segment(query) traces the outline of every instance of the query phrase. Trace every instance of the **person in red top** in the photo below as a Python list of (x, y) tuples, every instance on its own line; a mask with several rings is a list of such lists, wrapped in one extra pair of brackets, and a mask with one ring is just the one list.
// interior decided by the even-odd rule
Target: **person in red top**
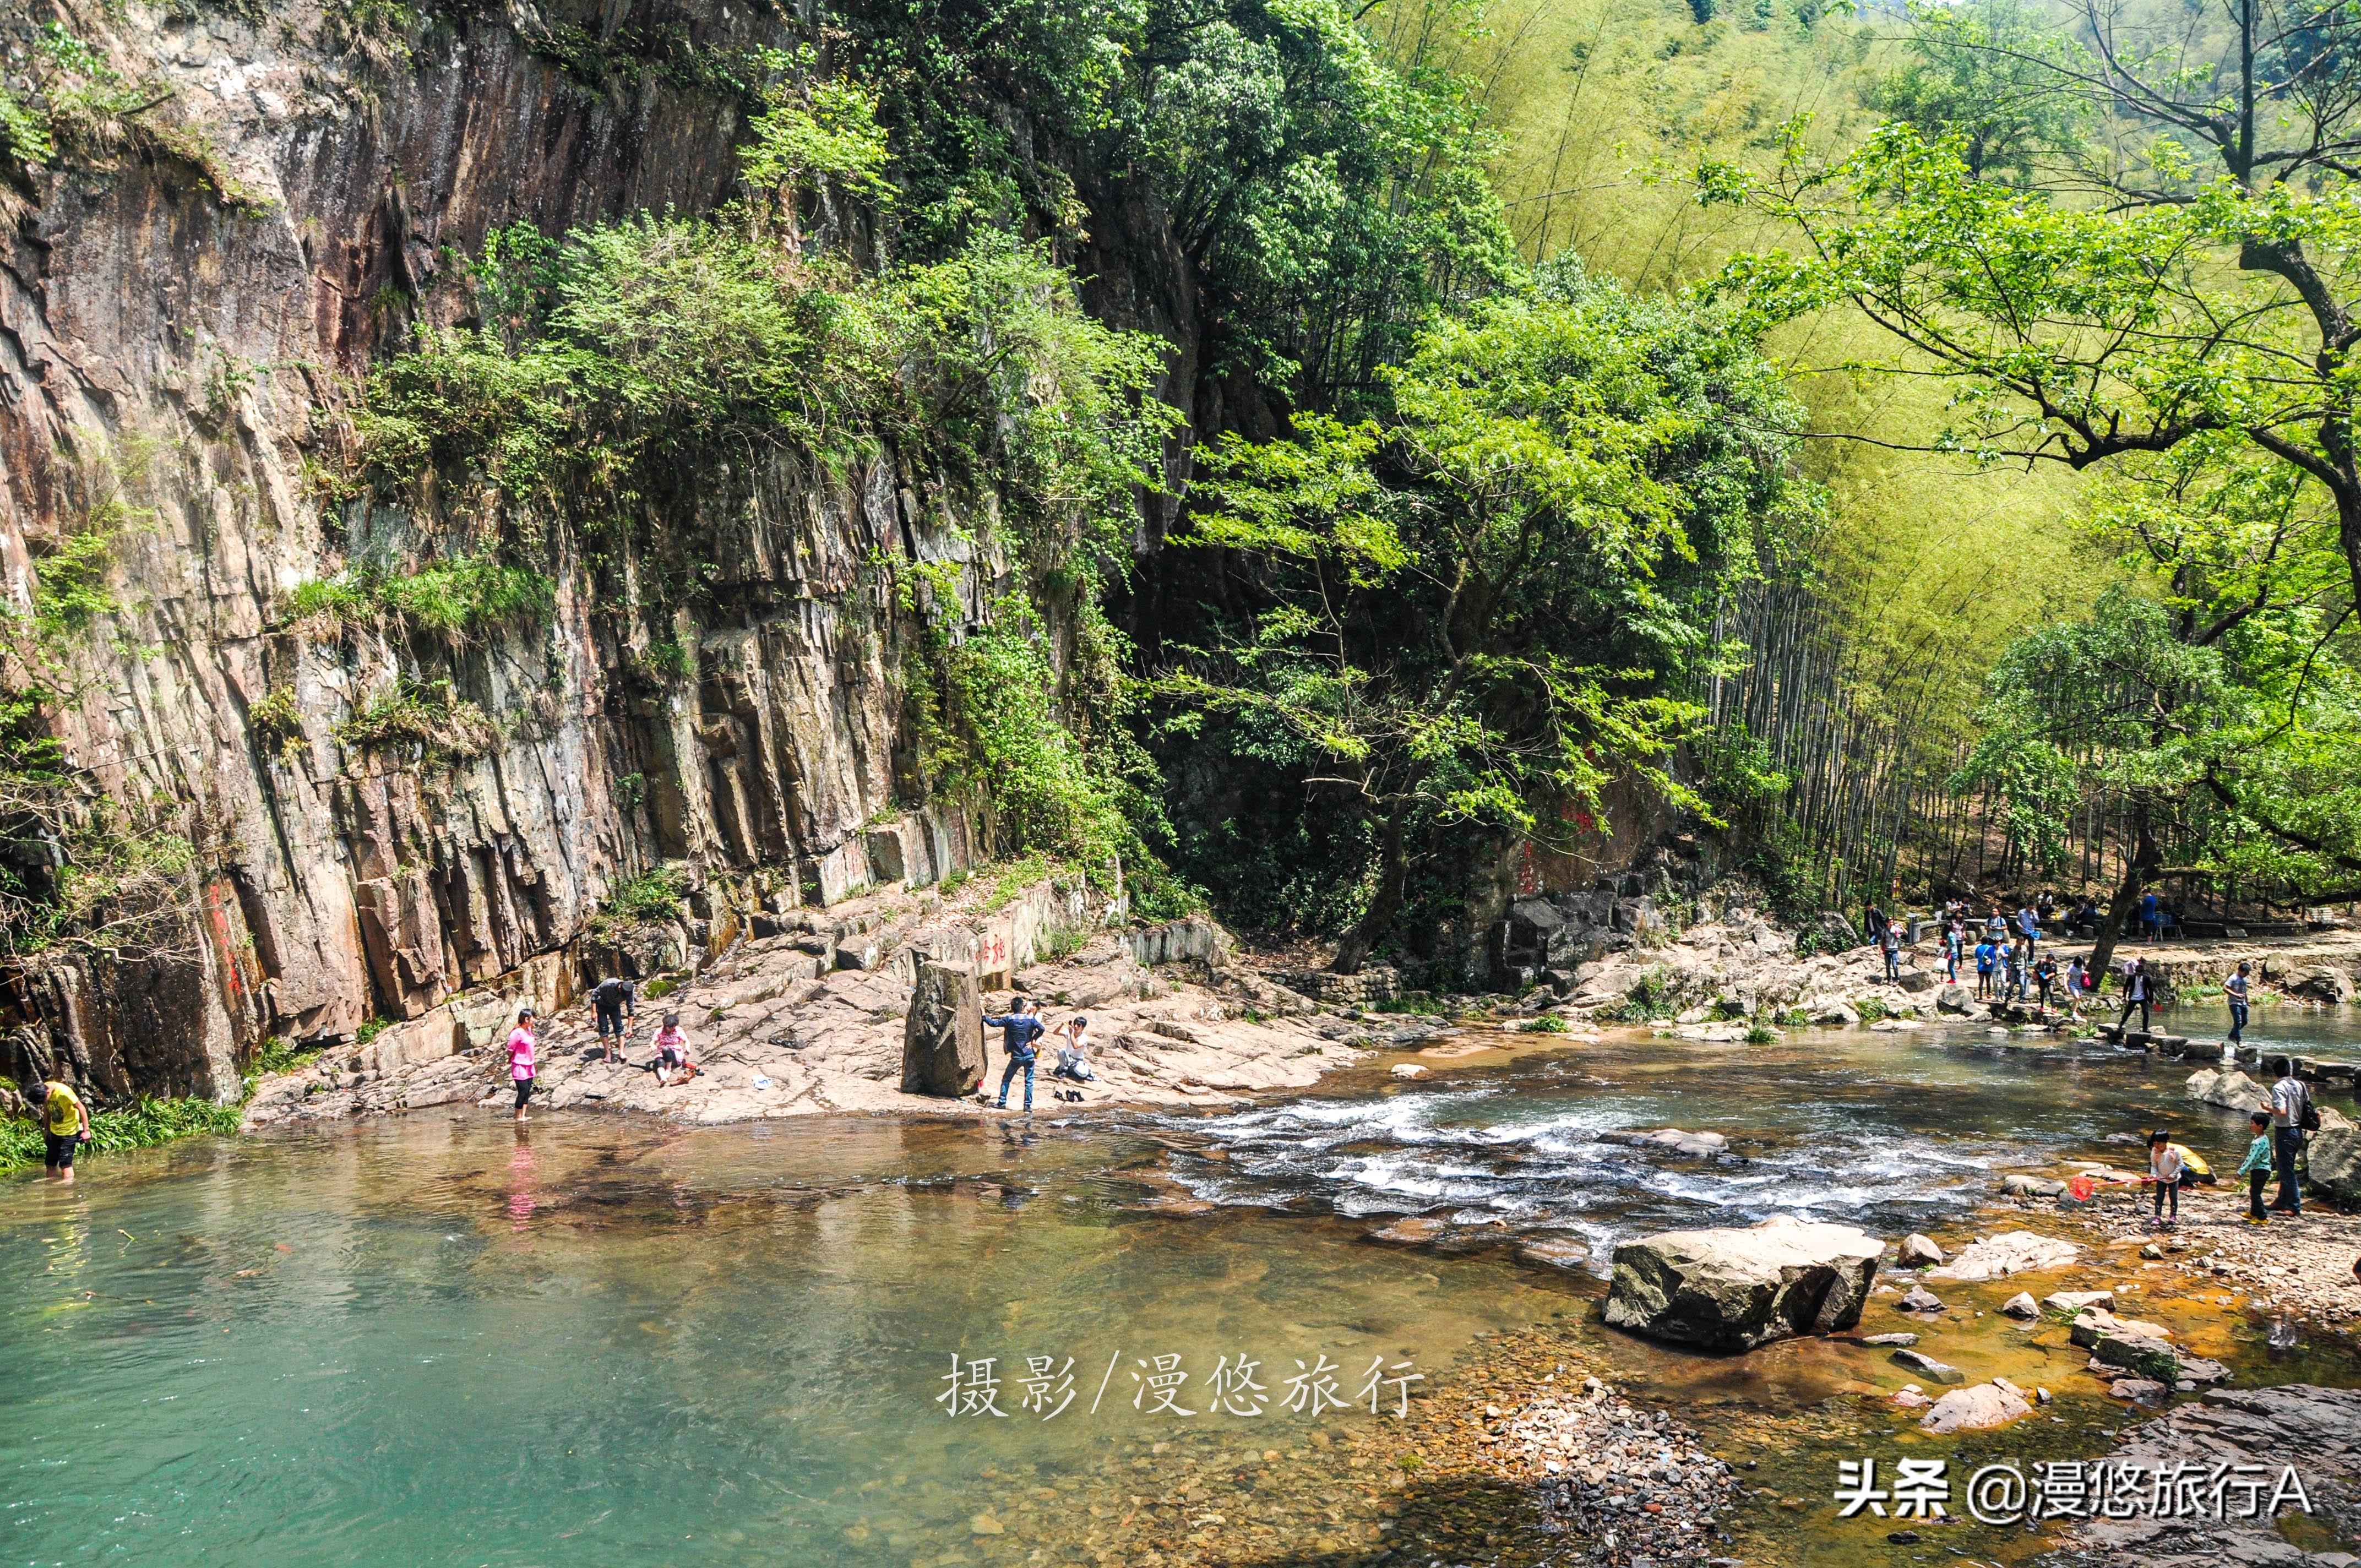
[(536, 1075), (537, 1039), (534, 1033), (535, 1011), (529, 1005), (520, 1009), (517, 1025), (507, 1041), (511, 1073), (515, 1088), (514, 1120), (521, 1124), (526, 1121), (526, 1106), (533, 1087)]

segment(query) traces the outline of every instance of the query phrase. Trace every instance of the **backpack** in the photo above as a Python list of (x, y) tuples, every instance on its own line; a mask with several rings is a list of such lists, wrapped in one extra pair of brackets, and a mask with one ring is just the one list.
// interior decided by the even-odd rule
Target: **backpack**
[(2301, 1092), (2301, 1102), (2297, 1119), (2299, 1129), (2308, 1133), (2321, 1130), (2323, 1124), (2321, 1115), (2308, 1086), (2298, 1082)]

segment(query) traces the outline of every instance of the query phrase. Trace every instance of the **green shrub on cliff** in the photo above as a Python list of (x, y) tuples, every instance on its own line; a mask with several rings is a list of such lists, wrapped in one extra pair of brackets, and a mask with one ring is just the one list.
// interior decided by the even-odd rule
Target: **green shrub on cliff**
[(546, 576), (526, 569), (463, 556), (398, 573), (370, 565), (299, 586), (289, 598), (289, 613), (293, 620), (345, 624), (380, 616), (397, 619), (411, 627), (456, 640), (470, 638), (492, 624), (544, 618), (554, 606), (555, 587)]

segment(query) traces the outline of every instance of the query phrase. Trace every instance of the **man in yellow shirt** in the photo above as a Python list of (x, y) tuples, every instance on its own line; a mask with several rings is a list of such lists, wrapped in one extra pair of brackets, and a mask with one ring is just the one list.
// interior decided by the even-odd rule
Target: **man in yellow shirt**
[(27, 1093), (44, 1133), (46, 1174), (68, 1185), (74, 1182), (73, 1159), (78, 1145), (90, 1141), (89, 1113), (74, 1092), (63, 1082), (47, 1081), (32, 1087)]

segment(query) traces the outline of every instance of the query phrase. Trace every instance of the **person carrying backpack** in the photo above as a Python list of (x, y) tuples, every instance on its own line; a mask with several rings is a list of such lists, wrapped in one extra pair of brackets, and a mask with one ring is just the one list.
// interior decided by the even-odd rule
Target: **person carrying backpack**
[(2279, 1185), (2279, 1192), (2271, 1208), (2295, 1218), (2301, 1213), (2298, 1167), (2305, 1144), (2305, 1133), (2320, 1128), (2321, 1119), (2307, 1085), (2297, 1076), (2294, 1059), (2290, 1057), (2282, 1060), (2282, 1074), (2270, 1090), (2270, 1107)]

